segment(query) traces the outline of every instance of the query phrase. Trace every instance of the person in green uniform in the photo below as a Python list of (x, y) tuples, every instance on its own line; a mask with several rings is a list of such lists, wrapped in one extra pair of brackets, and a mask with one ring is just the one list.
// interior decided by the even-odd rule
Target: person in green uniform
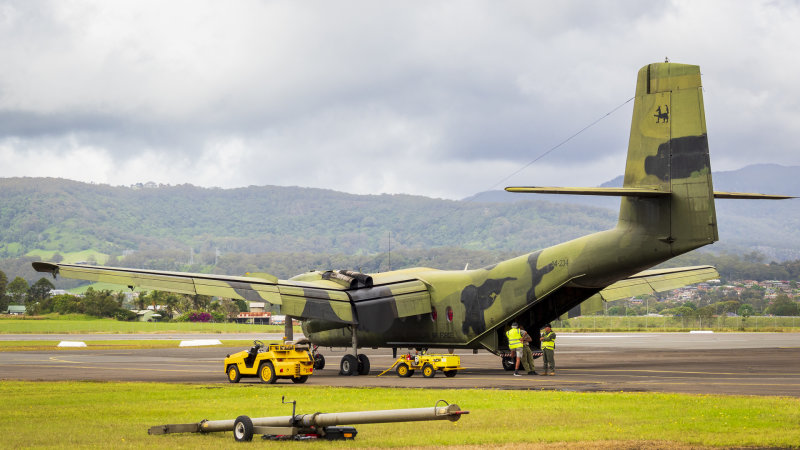
[(556, 334), (551, 330), (551, 324), (546, 324), (540, 339), (541, 341), (541, 346), (543, 354), (544, 367), (544, 371), (542, 375), (555, 375), (555, 370), (554, 355)]
[(528, 375), (537, 375), (537, 372), (535, 370), (533, 354), (529, 344), (533, 339), (529, 333), (525, 329), (520, 328), (522, 338), (523, 348), (522, 365), (525, 371), (527, 371)]
[(521, 376), (518, 372), (522, 356), (522, 347), (523, 347), (521, 335), (518, 325), (515, 321), (511, 326), (511, 328), (505, 333), (508, 339), (509, 345), (510, 350), (515, 353), (515, 365), (514, 376)]

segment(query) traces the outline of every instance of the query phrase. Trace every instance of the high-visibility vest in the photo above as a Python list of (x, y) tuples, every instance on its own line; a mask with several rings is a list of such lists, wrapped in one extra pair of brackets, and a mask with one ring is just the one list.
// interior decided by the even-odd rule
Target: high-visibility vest
[(509, 342), (509, 349), (521, 348), (523, 345), (521, 341), (521, 334), (519, 328), (512, 328), (506, 332), (507, 337)]
[(543, 337), (552, 339), (548, 341), (542, 341), (541, 344), (541, 348), (543, 349), (547, 349), (554, 350), (555, 346), (555, 334), (552, 330), (551, 332), (543, 334)]

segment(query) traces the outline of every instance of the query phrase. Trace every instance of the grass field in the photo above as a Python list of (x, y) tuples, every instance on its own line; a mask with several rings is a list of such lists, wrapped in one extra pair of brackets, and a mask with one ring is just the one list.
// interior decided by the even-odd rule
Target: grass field
[[(100, 264), (105, 264), (109, 256), (109, 255), (93, 250), (86, 250), (78, 252), (72, 252), (60, 253), (63, 258), (62, 263), (74, 263), (93, 259)], [(27, 253), (26, 256), (37, 257), (48, 262), (57, 251), (49, 250), (36, 249)]]
[[(178, 348), (181, 340), (90, 340), (85, 342), (87, 347), (71, 347), (68, 349), (72, 351), (79, 350), (98, 350), (121, 349), (144, 349), (167, 348)], [(17, 341), (0, 341), (0, 352), (29, 351), (51, 351), (56, 348), (60, 341), (52, 340), (21, 340)], [(244, 348), (252, 345), (252, 340), (221, 340), (222, 346), (227, 347), (240, 347)]]
[[(282, 325), (257, 325), (226, 323), (150, 322), (122, 322), (111, 319), (100, 319), (82, 315), (66, 315), (50, 314), (41, 318), (20, 318), (8, 316), (0, 317), (0, 334), (39, 334), (56, 333), (60, 334), (91, 333), (264, 333), (281, 333), (285, 330)], [(701, 327), (696, 323), (676, 324), (666, 326), (665, 322), (674, 318), (654, 317), (593, 317), (589, 316), (553, 322), (556, 333), (563, 332), (684, 332), (701, 329), (711, 329), (718, 332), (800, 332), (800, 318), (784, 317), (752, 317), (748, 319), (751, 325), (742, 329), (730, 322), (729, 326)], [(295, 332), (300, 332), (300, 326), (295, 326)]]
[(557, 331), (602, 332), (606, 331), (619, 332), (625, 331), (636, 332), (683, 332), (691, 330), (736, 331), (759, 332), (800, 332), (800, 317), (752, 316), (745, 319), (741, 317), (715, 317), (708, 319), (662, 316), (581, 316), (563, 320), (554, 320), (553, 325)]
[(39, 447), (190, 448), (218, 448), (235, 444), (230, 433), (148, 436), (149, 426), (233, 418), (243, 414), (255, 417), (290, 414), (290, 405), (280, 405), (281, 395), (298, 402), (298, 413), (427, 407), (442, 398), (471, 412), (458, 422), (430, 422), (359, 425), (356, 442), (252, 443), (273, 448), (416, 447), (555, 444), (561, 446), (621, 448), (701, 446), (729, 446), (786, 447), (800, 443), (800, 400), (791, 398), (635, 393), (578, 393), (543, 391), (367, 389), (274, 385), (189, 385), (152, 383), (70, 382), (6, 382), (1, 383), (0, 430), (5, 448)]
[[(125, 333), (281, 333), (285, 330), (282, 325), (258, 325), (227, 323), (158, 322), (126, 322), (109, 319), (90, 318), (82, 315), (70, 316), (60, 316), (56, 313), (40, 319), (34, 318), (0, 318), (0, 334), (45, 334), (110, 333), (114, 334)], [(300, 327), (295, 327), (296, 332), (300, 332)]]

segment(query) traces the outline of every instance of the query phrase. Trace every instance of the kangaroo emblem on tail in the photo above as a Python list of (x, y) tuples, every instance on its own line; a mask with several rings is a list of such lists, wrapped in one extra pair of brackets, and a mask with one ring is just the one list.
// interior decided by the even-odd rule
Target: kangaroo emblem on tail
[(656, 114), (653, 116), (657, 118), (656, 123), (660, 123), (663, 119), (664, 124), (669, 122), (669, 107), (666, 105), (664, 105), (665, 110), (662, 114), (662, 110), (660, 105), (656, 110)]

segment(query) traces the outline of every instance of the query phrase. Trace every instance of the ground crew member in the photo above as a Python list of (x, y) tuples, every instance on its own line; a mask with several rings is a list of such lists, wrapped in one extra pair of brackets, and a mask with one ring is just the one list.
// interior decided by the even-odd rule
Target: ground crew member
[(552, 330), (550, 324), (546, 324), (540, 339), (541, 341), (541, 347), (543, 352), (544, 370), (543, 374), (544, 376), (548, 375), (548, 370), (550, 371), (549, 375), (555, 375), (555, 370), (554, 355), (556, 334)]
[(511, 329), (506, 332), (509, 344), (509, 348), (515, 353), (515, 365), (514, 376), (521, 376), (518, 372), (523, 352), (522, 347), (523, 347), (521, 334), (517, 323), (515, 322), (511, 324)]
[(522, 337), (523, 348), (522, 365), (525, 371), (527, 371), (528, 375), (537, 375), (537, 372), (535, 371), (534, 360), (531, 349), (529, 344), (533, 339), (528, 332), (520, 327), (520, 330)]

